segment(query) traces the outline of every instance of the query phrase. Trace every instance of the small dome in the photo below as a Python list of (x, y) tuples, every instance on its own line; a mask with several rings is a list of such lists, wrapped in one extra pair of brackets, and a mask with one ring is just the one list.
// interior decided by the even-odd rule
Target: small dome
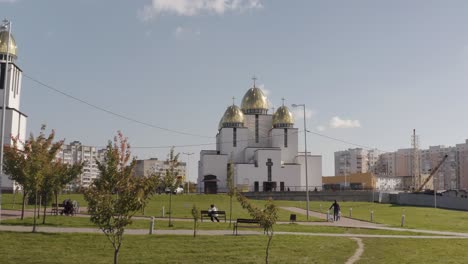
[(245, 114), (266, 114), (268, 110), (268, 102), (266, 97), (263, 93), (261, 89), (256, 87), (254, 87), (249, 89), (243, 97), (241, 106), (242, 110)]
[(230, 105), (226, 110), (223, 117), (220, 122), (222, 124), (221, 127), (243, 127), (244, 125), (244, 115), (239, 107), (235, 105)]
[(294, 118), (292, 114), (287, 107), (283, 105), (277, 109), (273, 116), (273, 127), (277, 128), (278, 127), (292, 127), (294, 124)]
[[(4, 31), (0, 31), (0, 54), (7, 54), (7, 49), (8, 35), (8, 31), (2, 30)], [(10, 42), (9, 53), (12, 57), (16, 58), (17, 54), (17, 48), (15, 40), (13, 36), (11, 34), (10, 36)]]

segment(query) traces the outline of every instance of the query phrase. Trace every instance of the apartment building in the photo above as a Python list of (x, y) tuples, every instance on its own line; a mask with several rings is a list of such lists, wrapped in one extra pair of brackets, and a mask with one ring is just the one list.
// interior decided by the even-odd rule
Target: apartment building
[[(157, 158), (149, 158), (151, 159), (141, 160), (137, 160), (135, 168), (135, 175), (138, 176), (147, 176), (152, 173), (155, 172), (159, 173), (163, 176), (166, 174), (166, 170), (170, 167), (168, 161), (164, 160), (160, 160)], [(176, 169), (177, 174), (182, 177), (185, 182), (186, 168), (186, 163), (184, 162), (179, 162), (179, 166)]]
[(105, 149), (98, 149), (93, 146), (87, 146), (83, 145), (78, 141), (74, 141), (69, 144), (64, 144), (61, 149), (56, 155), (56, 159), (61, 161), (67, 164), (75, 164), (79, 163), (84, 162), (83, 173), (68, 187), (75, 190), (81, 188), (85, 188), (89, 187), (92, 181), (98, 177), (100, 173), (97, 167), (96, 160), (102, 161), (105, 153)]
[(376, 150), (367, 150), (360, 148), (355, 148), (342, 151), (338, 151), (334, 153), (335, 157), (335, 176), (341, 176), (359, 173), (366, 173), (370, 171), (375, 165), (379, 159), (380, 152)]

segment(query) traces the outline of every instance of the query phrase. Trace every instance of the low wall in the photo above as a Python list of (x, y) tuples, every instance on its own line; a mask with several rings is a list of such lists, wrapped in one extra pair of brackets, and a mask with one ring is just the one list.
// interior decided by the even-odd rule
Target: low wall
[[(398, 193), (397, 204), (402, 205), (410, 205), (419, 206), (434, 207), (434, 195), (422, 194), (402, 193)], [(468, 198), (452, 197), (441, 196), (437, 195), (437, 207), (440, 208), (462, 210), (468, 211)]]
[[(373, 193), (370, 191), (342, 191), (338, 192), (328, 191), (321, 191), (317, 192), (309, 191), (309, 201), (331, 201), (335, 200), (340, 201), (359, 201), (368, 202), (372, 201)], [(254, 199), (263, 200), (270, 198), (270, 197), (274, 200), (281, 200), (302, 201), (306, 201), (306, 192), (246, 192), (242, 194), (250, 199)], [(375, 201), (378, 201), (378, 193), (374, 193)]]

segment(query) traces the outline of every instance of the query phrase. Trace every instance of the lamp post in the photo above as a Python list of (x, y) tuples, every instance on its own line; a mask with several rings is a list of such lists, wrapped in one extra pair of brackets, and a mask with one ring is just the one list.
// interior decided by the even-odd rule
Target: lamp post
[(307, 159), (308, 161), (307, 152), (307, 134), (306, 121), (306, 117), (305, 104), (292, 104), (292, 107), (296, 108), (297, 107), (303, 107), (304, 123), (304, 144), (305, 152), (304, 156), (305, 160), (305, 165), (306, 193), (306, 207), (307, 211), (306, 212), (307, 216), (307, 220), (309, 220), (309, 197), (308, 178), (308, 168)]
[(184, 152), (181, 154), (187, 155), (187, 161), (186, 172), (187, 188), (187, 194), (191, 193), (190, 192), (190, 181), (188, 175), (189, 175), (188, 171), (189, 173), (190, 156), (194, 154), (195, 153), (189, 152), (191, 153), (185, 152)]
[(11, 39), (11, 21), (4, 19), (0, 29), (4, 30), (8, 29), (8, 37), (6, 47), (5, 67), (4, 74), (3, 93), (2, 116), (0, 136), (0, 223), (2, 217), (1, 213), (2, 195), (2, 179), (4, 175), (3, 165), (4, 147), (5, 122), (6, 110), (6, 100), (8, 79), (9, 57), (10, 57), (9, 52), (10, 45)]

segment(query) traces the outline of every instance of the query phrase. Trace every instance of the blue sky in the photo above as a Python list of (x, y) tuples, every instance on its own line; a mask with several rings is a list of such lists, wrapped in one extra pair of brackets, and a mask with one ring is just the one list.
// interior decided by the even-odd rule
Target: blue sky
[[(0, 16), (11, 19), (19, 50), (18, 64), (26, 74), (69, 94), (117, 113), (157, 126), (205, 136), (201, 137), (176, 134), (142, 125), (104, 113), (52, 91), (24, 78), (21, 110), (29, 115), (28, 132), (38, 133), (41, 123), (56, 129), (58, 138), (65, 138), (67, 142), (78, 140), (87, 145), (103, 146), (121, 129), (135, 147), (151, 147), (213, 143), (219, 120), (234, 95), (238, 104), (252, 83), (251, 78), (255, 74), (274, 106), (279, 106), (283, 96), (288, 104), (306, 104), (308, 129), (332, 137), (389, 151), (409, 147), (412, 128), (417, 129), (423, 148), (432, 145), (451, 145), (464, 142), (468, 135), (467, 109), (468, 89), (468, 1), (377, 1), (373, 0), (335, 1), (211, 0), (84, 0), (80, 1), (46, 0), (0, 0)], [(333, 175), (333, 152), (355, 146), (308, 134), (308, 151), (323, 155), (323, 175)], [(214, 149), (213, 145), (175, 148), (180, 152), (195, 152), (191, 159), (190, 179), (196, 179), (198, 154), (201, 149)], [(165, 160), (168, 148), (134, 148), (134, 153), (140, 158), (157, 157)], [(297, 116), (296, 126), (302, 129), (302, 116)]]

